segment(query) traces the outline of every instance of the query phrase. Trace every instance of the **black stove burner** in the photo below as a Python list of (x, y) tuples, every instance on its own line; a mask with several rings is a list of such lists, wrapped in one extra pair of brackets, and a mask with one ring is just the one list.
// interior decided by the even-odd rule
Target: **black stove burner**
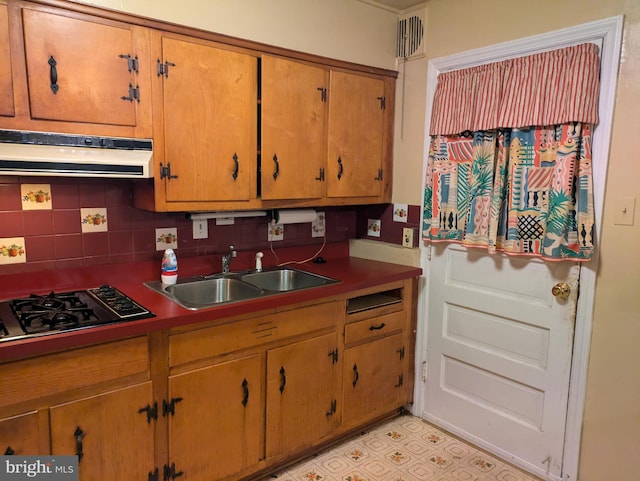
[(47, 335), (63, 331), (93, 327), (99, 325), (155, 317), (152, 313), (112, 286), (104, 285), (98, 288), (69, 292), (40, 295), (32, 294), (27, 297), (0, 302), (0, 342), (23, 337)]
[(31, 295), (27, 298), (17, 299), (10, 301), (11, 308), (24, 330), (28, 334), (82, 327), (90, 323), (96, 323), (98, 319), (93, 310), (80, 300), (79, 296), (75, 293), (61, 293), (57, 294), (53, 292), (45, 296)]

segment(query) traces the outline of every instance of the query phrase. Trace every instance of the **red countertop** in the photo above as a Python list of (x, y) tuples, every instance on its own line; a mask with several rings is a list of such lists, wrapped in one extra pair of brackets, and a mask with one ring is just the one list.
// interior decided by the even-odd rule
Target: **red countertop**
[[(76, 347), (115, 340), (148, 333), (157, 330), (218, 319), (222, 322), (227, 318), (286, 306), (342, 294), (382, 284), (419, 276), (423, 272), (420, 268), (357, 258), (348, 256), (348, 243), (339, 243), (326, 245), (321, 254), (327, 263), (320, 264), (309, 261), (302, 264), (289, 264), (307, 271), (341, 280), (337, 284), (254, 299), (197, 310), (188, 310), (148, 287), (143, 283), (159, 279), (160, 270), (159, 261), (101, 265), (85, 268), (45, 271), (0, 276), (0, 300), (6, 300), (34, 293), (39, 294), (86, 289), (105, 284), (112, 285), (155, 314), (154, 318), (105, 325), (98, 327), (0, 343), (0, 361), (23, 358)], [(215, 255), (180, 259), (178, 250), (179, 277), (220, 272), (221, 256)], [(315, 257), (319, 246), (277, 249), (279, 265), (292, 260), (297, 261)], [(233, 272), (253, 268), (254, 252), (238, 252), (238, 258), (234, 260), (231, 267)], [(263, 267), (276, 266), (276, 258), (269, 250), (264, 251)]]

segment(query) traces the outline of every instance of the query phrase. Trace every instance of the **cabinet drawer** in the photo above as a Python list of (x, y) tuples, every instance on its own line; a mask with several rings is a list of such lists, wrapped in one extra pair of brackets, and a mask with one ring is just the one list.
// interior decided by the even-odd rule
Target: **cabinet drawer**
[(294, 336), (335, 326), (339, 317), (339, 310), (337, 301), (329, 303), (281, 312), (274, 314), (186, 332), (181, 332), (170, 336), (169, 353), (169, 361), (171, 367), (205, 358), (213, 357)]
[(381, 337), (403, 329), (405, 320), (405, 313), (401, 311), (390, 314), (364, 320), (345, 325), (345, 344), (348, 345)]
[(40, 357), (10, 363), (2, 365), (2, 387), (0, 391), (0, 406), (6, 406), (108, 381), (136, 374), (148, 372), (149, 367), (148, 338), (144, 336)]

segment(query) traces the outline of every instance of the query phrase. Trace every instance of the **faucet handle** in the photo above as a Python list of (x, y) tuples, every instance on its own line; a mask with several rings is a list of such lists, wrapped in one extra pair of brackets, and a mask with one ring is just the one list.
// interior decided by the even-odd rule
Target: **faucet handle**
[(237, 251), (236, 251), (234, 246), (232, 245), (229, 246), (230, 252), (231, 257), (237, 257)]

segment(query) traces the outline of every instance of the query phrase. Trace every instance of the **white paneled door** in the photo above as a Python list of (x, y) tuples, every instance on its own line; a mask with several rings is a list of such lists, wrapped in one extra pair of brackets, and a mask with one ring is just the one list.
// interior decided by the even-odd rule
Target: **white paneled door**
[(433, 246), (428, 278), (429, 298), (427, 309), (426, 377), (422, 416), (547, 479), (561, 479), (562, 462), (579, 272), (579, 265), (569, 262), (543, 262), (539, 260), (487, 254), (483, 251), (454, 245)]

